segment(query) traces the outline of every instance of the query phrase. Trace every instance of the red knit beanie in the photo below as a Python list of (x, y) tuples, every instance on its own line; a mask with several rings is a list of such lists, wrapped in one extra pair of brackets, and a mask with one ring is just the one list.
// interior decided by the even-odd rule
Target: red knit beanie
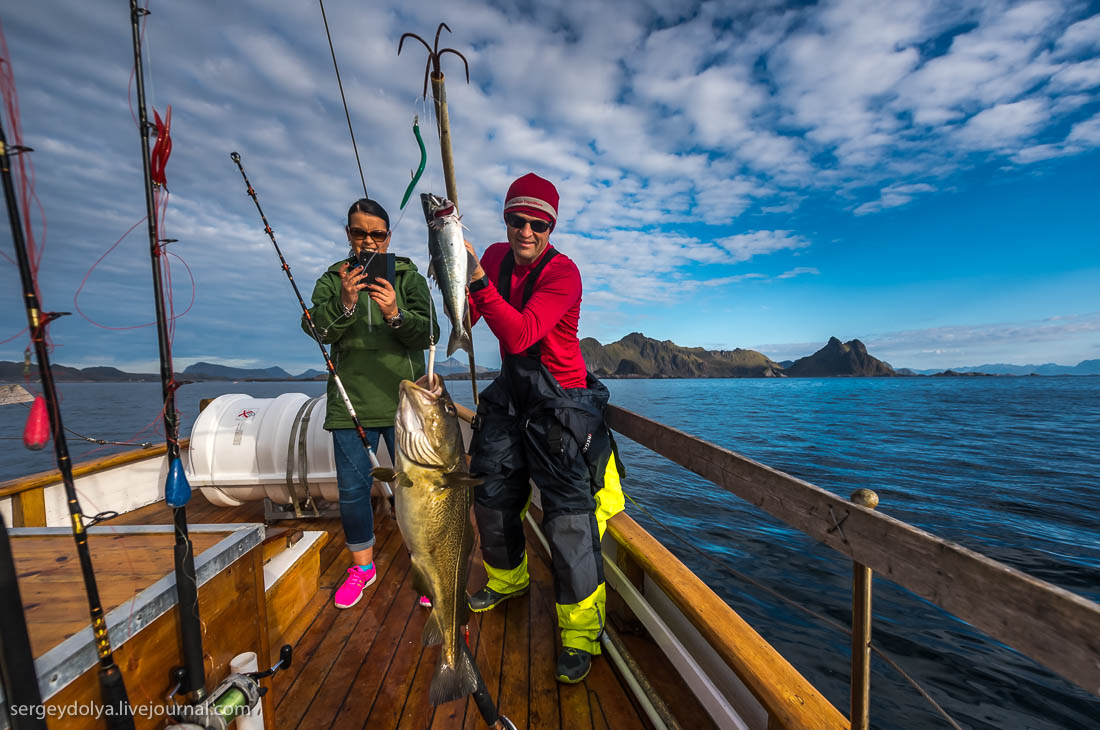
[(556, 223), (559, 196), (557, 190), (551, 182), (532, 173), (528, 173), (514, 181), (508, 189), (504, 206), (504, 214), (516, 212), (547, 221), (551, 224), (551, 231)]

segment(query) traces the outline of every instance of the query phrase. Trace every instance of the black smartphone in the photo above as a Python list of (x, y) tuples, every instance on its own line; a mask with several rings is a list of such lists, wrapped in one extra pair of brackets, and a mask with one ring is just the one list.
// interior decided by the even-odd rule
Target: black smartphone
[(355, 262), (358, 266), (362, 267), (368, 276), (366, 283), (374, 284), (377, 278), (385, 278), (393, 287), (395, 283), (395, 254), (360, 251)]

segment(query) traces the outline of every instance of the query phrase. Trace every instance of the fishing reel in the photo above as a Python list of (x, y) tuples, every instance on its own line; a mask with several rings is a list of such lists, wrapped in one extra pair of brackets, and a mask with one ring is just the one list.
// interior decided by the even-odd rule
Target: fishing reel
[[(167, 730), (227, 730), (238, 719), (249, 715), (259, 704), (267, 688), (260, 686), (260, 680), (274, 675), (279, 671), (290, 667), (292, 659), (292, 646), (288, 644), (281, 648), (279, 661), (268, 670), (261, 672), (235, 673), (226, 678), (203, 700), (197, 704), (177, 706), (177, 724), (169, 725)], [(177, 682), (181, 679), (182, 668), (175, 671)]]

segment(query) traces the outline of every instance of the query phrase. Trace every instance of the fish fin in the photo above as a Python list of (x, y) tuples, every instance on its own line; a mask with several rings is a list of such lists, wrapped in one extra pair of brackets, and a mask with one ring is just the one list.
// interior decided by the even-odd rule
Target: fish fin
[(479, 676), (468, 648), (464, 643), (460, 643), (456, 663), (452, 665), (444, 663), (442, 656), (432, 679), (429, 691), (429, 699), (432, 705), (437, 705), (463, 698), (475, 692), (479, 684)]
[(443, 479), (443, 487), (461, 487), (472, 488), (483, 483), (484, 479), (474, 476), (468, 472), (457, 471), (444, 474)]
[(437, 281), (437, 279), (434, 264), (434, 258), (429, 261), (429, 263), (426, 272), (427, 276), (433, 280), (433, 281)]
[(452, 328), (448, 344), (447, 355), (449, 357), (454, 354), (457, 350), (461, 349), (468, 352), (472, 349), (471, 337), (469, 331), (464, 327), (458, 329)]
[(404, 472), (397, 472), (392, 469), (384, 467), (376, 467), (370, 471), (373, 478), (392, 484), (396, 484), (403, 487), (409, 487), (414, 486), (412, 482)]
[(372, 477), (381, 481), (392, 482), (398, 478), (398, 473), (392, 469), (383, 467), (376, 467), (370, 471)]
[(427, 580), (426, 574), (422, 568), (422, 562), (415, 557), (411, 558), (412, 583), (413, 587), (417, 594), (432, 597), (431, 583)]
[(425, 646), (433, 646), (443, 643), (443, 633), (441, 624), (436, 612), (433, 610), (424, 626), (422, 634), (422, 644)]

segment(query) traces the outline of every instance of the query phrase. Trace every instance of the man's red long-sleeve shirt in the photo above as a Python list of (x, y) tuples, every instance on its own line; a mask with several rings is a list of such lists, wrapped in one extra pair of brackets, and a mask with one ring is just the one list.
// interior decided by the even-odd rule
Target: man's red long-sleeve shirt
[(496, 287), (501, 263), (505, 257), (514, 255), (507, 241), (490, 245), (482, 256), (481, 263), (489, 282), (487, 286), (471, 294), (471, 322), (476, 323), (482, 316), (499, 341), (502, 359), (506, 354), (521, 354), (536, 343), (540, 343), (540, 359), (563, 388), (580, 388), (586, 386), (586, 368), (577, 337), (582, 289), (580, 273), (574, 262), (559, 251), (540, 273), (532, 295), (521, 310), (512, 305), (521, 301), (527, 277), (545, 256), (546, 252), (530, 265), (515, 265), (512, 275), (509, 302), (504, 301)]

